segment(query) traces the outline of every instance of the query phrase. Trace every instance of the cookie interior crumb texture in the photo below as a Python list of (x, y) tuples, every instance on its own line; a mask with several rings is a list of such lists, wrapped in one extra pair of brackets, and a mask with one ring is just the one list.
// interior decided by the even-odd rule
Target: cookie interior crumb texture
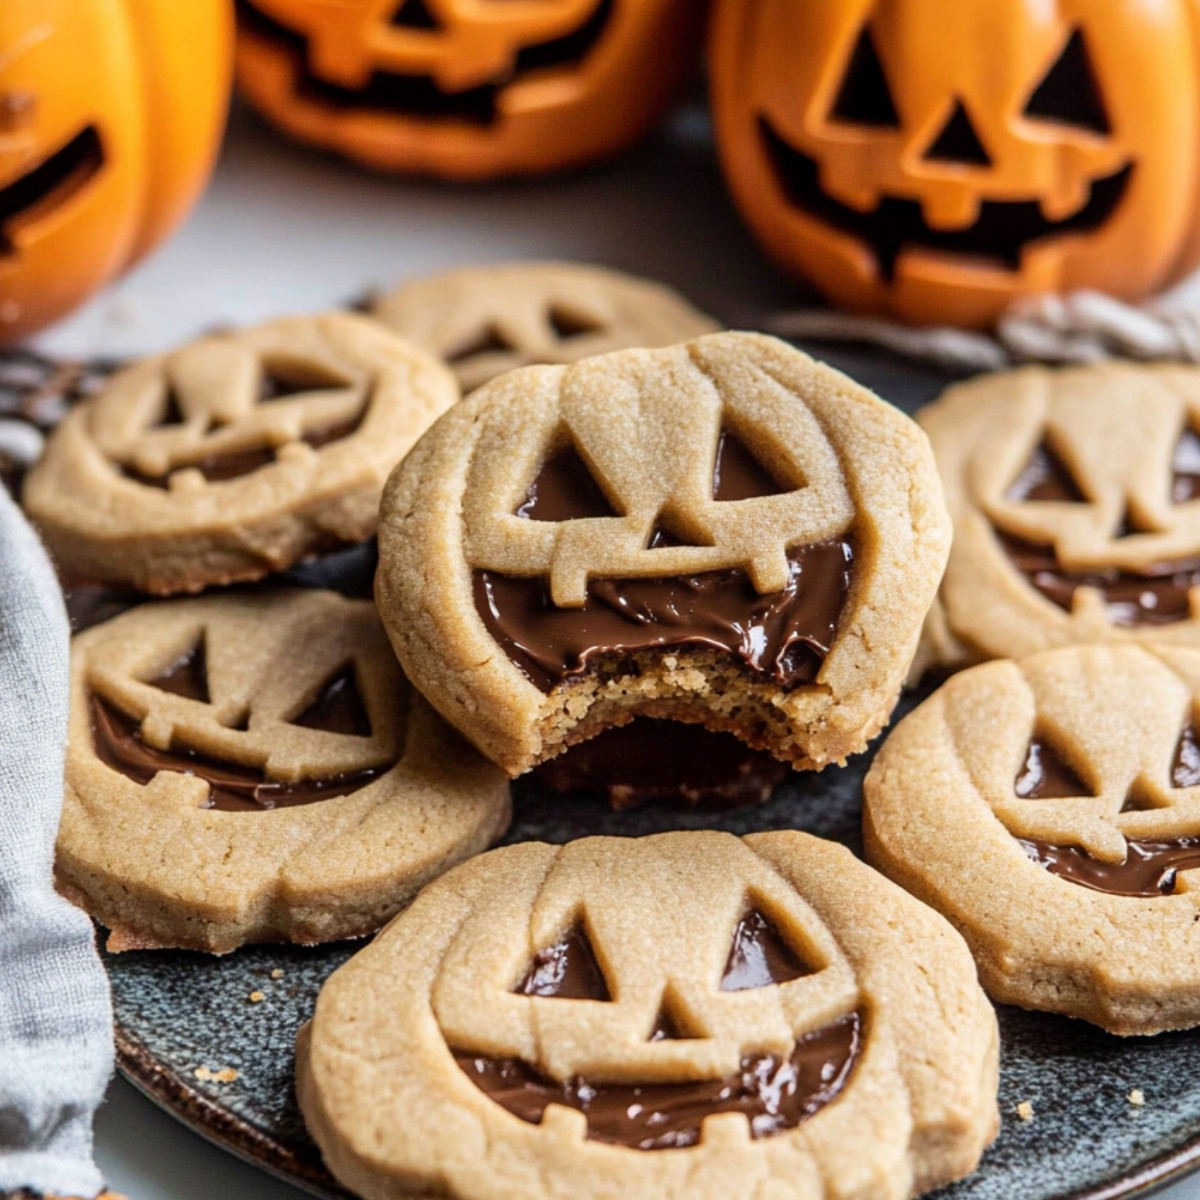
[(513, 777), (608, 727), (644, 714), (698, 723), (734, 735), (798, 767), (819, 767), (861, 750), (889, 719), (945, 561), (950, 531), (926, 439), (912, 421), (839, 373), (774, 339), (752, 334), (715, 334), (670, 349), (622, 351), (567, 366), (525, 368), (496, 379), (450, 411), (426, 434), (389, 480), (382, 507), (376, 596), (390, 638), (411, 679), (451, 723)]

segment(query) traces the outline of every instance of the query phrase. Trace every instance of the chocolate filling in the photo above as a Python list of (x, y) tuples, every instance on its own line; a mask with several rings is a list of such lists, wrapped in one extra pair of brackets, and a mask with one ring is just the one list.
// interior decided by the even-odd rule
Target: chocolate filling
[(641, 716), (629, 724), (608, 729), (534, 769), (534, 776), (546, 787), (557, 792), (589, 791), (603, 794), (614, 809), (623, 810), (654, 802), (676, 802), (689, 807), (720, 810), (764, 802), (791, 770), (767, 751), (753, 750), (730, 733), (709, 731), (704, 726)]
[(778, 930), (761, 911), (752, 908), (740, 920), (734, 932), (733, 942), (719, 987), (721, 991), (745, 991), (787, 982), (812, 974), (812, 970), (787, 944)]
[[(208, 482), (220, 482), (242, 477), (274, 462), (276, 458), (276, 447), (258, 447), (209, 455), (192, 463), (178, 464), (161, 475), (148, 475), (129, 465), (120, 465), (122, 474), (146, 486), (164, 490), (168, 489), (171, 475), (180, 470), (197, 469)], [(369, 403), (353, 419), (305, 434), (298, 440), (316, 449), (344, 439), (356, 433), (360, 427)]]
[(1063, 568), (1053, 547), (1037, 545), (997, 530), (997, 539), (1017, 570), (1026, 577), (1034, 589), (1064, 611), (1071, 612), (1075, 594), (1081, 587), (1100, 591), (1111, 623), (1123, 627), (1171, 624), (1186, 620), (1190, 616), (1189, 594), (1191, 589), (1200, 585), (1200, 558), (1155, 563), (1139, 574), (1115, 568), (1085, 571), (1073, 571)]
[(556, 943), (538, 952), (524, 978), (514, 990), (515, 994), (570, 999), (583, 999), (604, 1002), (612, 1000), (610, 993), (585, 928), (581, 924), (574, 927)]
[(1016, 839), (1032, 861), (1053, 874), (1090, 889), (1110, 894), (1135, 897), (1157, 897), (1174, 893), (1179, 872), (1200, 867), (1200, 837), (1191, 836), (1168, 840), (1128, 840), (1125, 860), (1112, 864), (1095, 858), (1083, 848), (1075, 845), (1057, 845), (1030, 839)]
[(147, 784), (160, 770), (195, 775), (210, 785), (209, 797), (202, 807), (228, 811), (260, 811), (302, 805), (346, 795), (364, 787), (385, 772), (389, 767), (372, 768), (321, 779), (280, 782), (268, 780), (261, 770), (225, 762), (188, 749), (161, 751), (144, 743), (140, 735), (140, 723), (94, 692), (90, 698), (90, 713), (95, 753), (106, 765), (138, 783)]
[(643, 1085), (593, 1083), (581, 1077), (558, 1083), (519, 1059), (494, 1059), (459, 1051), (453, 1053), (460, 1068), (482, 1092), (523, 1121), (539, 1125), (548, 1106), (555, 1103), (585, 1113), (588, 1139), (647, 1151), (692, 1146), (699, 1141), (704, 1118), (717, 1113), (740, 1112), (748, 1118), (752, 1139), (768, 1137), (798, 1126), (837, 1097), (844, 1088), (862, 1051), (862, 1017), (855, 1013), (800, 1038), (788, 1059), (772, 1055), (750, 1055), (743, 1058), (738, 1073), (720, 1079)]
[(1040, 241), (1093, 230), (1106, 225), (1126, 195), (1135, 170), (1131, 162), (1110, 175), (1092, 181), (1086, 202), (1074, 213), (1060, 221), (1046, 218), (1039, 200), (981, 200), (975, 221), (963, 229), (935, 229), (926, 222), (920, 201), (884, 195), (871, 210), (860, 211), (829, 196), (822, 190), (818, 161), (789, 144), (762, 115), (757, 126), (764, 153), (772, 166), (780, 189), (792, 206), (831, 229), (848, 234), (872, 250), (881, 278), (888, 284), (894, 280), (898, 258), (906, 251), (916, 249), (985, 262), (1012, 272), (1020, 270), (1024, 249)]
[(458, 91), (446, 91), (430, 76), (375, 70), (362, 88), (352, 88), (323, 79), (312, 70), (308, 38), (264, 13), (252, 0), (236, 0), (241, 28), (285, 51), (291, 59), (295, 91), (300, 97), (339, 111), (382, 111), (412, 118), (454, 120), (487, 127), (499, 119), (497, 100), (502, 89), (532, 72), (553, 68), (569, 68), (581, 64), (609, 28), (616, 0), (600, 0), (589, 19), (568, 35), (518, 49), (512, 68), (493, 81)]
[(766, 595), (757, 594), (747, 572), (738, 567), (669, 578), (600, 579), (589, 582), (584, 606), (575, 609), (556, 608), (550, 598), (546, 580), (475, 570), (473, 580), (475, 606), (488, 631), (537, 687), (547, 693), (569, 676), (582, 674), (597, 657), (652, 648), (705, 646), (735, 654), (753, 672), (785, 689), (814, 681), (831, 647), (850, 585), (854, 550), (849, 541), (834, 540), (789, 550), (790, 578), (786, 589)]
[(1094, 796), (1095, 792), (1088, 787), (1051, 744), (1038, 737), (1033, 737), (1027, 750), (1024, 764), (1014, 783), (1015, 794), (1022, 799), (1045, 799)]

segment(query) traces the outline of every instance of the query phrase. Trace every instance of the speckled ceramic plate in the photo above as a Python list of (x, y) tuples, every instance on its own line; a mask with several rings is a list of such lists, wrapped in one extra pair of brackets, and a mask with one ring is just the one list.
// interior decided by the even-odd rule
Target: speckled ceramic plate
[[(303, 1126), (293, 1093), (293, 1043), (325, 977), (355, 952), (355, 943), (316, 948), (252, 947), (219, 959), (196, 954), (135, 952), (106, 957), (113, 988), (120, 1068), (131, 1081), (194, 1129), (226, 1148), (324, 1197), (348, 1195), (329, 1176)], [(1200, 1164), (1200, 1030), (1143, 1040), (1114, 1038), (1082, 1022), (1002, 1008), (1001, 1134), (973, 1177), (938, 1194), (946, 1200), (1114, 1200), (1143, 1193)], [(672, 829), (719, 828), (738, 833), (793, 827), (841, 841), (859, 853), (861, 786), (871, 756), (863, 755), (846, 768), (790, 778), (763, 806), (713, 816), (656, 807), (617, 814), (595, 797), (549, 797), (528, 786), (517, 787), (515, 821), (506, 841), (539, 840), (562, 842), (592, 834), (639, 835)], [(910, 412), (935, 394), (946, 380), (863, 356), (826, 356)], [(311, 583), (341, 582), (358, 589), (353, 558), (305, 573)], [(1026, 1100), (1034, 1107), (1031, 1121), (1018, 1119), (1015, 1108)], [(1145, 1094), (1142, 1107), (1129, 1104), (1134, 1088)]]

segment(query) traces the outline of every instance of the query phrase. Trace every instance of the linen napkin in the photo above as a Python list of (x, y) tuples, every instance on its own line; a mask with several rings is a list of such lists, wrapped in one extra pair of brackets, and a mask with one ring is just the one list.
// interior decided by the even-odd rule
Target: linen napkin
[(52, 858), (62, 799), (68, 699), (68, 625), (59, 586), (40, 543), (4, 489), (0, 487), (0, 1191), (23, 1188), (60, 1195), (93, 1197), (103, 1186), (92, 1156), (92, 1115), (103, 1096), (113, 1065), (112, 1015), (107, 981), (96, 953), (90, 920), (55, 893), (52, 884)]

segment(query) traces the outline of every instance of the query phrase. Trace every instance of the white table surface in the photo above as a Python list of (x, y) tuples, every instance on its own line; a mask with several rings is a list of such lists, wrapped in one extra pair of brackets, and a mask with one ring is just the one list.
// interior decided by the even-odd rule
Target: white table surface
[[(281, 313), (310, 311), (340, 303), (369, 287), (467, 262), (536, 257), (584, 258), (667, 280), (727, 323), (748, 328), (765, 312), (797, 301), (797, 291), (765, 263), (738, 222), (720, 184), (703, 122), (690, 113), (674, 121), (670, 143), (660, 138), (614, 164), (543, 181), (468, 188), (377, 178), (286, 144), (243, 113), (235, 117), (214, 183), (186, 228), (138, 270), (40, 340), (42, 348), (66, 354), (132, 355), (167, 347), (214, 323), (250, 321)], [(162, 1112), (122, 1080), (114, 1080), (96, 1123), (96, 1155), (110, 1186), (136, 1200), (295, 1200), (305, 1194), (214, 1147)], [(1164, 1200), (1200, 1200), (1200, 1175), (1160, 1193)]]

